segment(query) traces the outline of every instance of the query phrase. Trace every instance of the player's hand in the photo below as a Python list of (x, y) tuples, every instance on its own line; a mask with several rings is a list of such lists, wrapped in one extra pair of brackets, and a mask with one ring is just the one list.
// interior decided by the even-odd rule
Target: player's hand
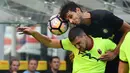
[(70, 53), (69, 58), (71, 61), (72, 62), (73, 62), (74, 56), (74, 54), (72, 53)]
[(29, 27), (18, 27), (17, 30), (19, 32), (26, 33), (24, 34), (32, 35), (34, 31)]
[(101, 55), (100, 60), (105, 61), (110, 61), (114, 59), (114, 58), (118, 55), (113, 52), (115, 51), (107, 51), (105, 54)]

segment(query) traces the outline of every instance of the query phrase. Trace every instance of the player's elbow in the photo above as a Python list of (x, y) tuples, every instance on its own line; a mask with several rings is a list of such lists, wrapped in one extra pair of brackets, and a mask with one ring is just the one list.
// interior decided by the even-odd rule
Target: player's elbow
[(56, 39), (51, 39), (49, 45), (48, 43), (48, 47), (53, 48), (61, 48), (60, 40)]
[(129, 32), (130, 30), (130, 25), (127, 23), (125, 21), (120, 29), (123, 33)]

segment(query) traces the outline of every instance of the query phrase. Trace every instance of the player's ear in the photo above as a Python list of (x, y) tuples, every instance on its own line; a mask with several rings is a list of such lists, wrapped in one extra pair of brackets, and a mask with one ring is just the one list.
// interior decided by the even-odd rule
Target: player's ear
[(76, 12), (81, 12), (81, 9), (77, 7), (76, 10)]

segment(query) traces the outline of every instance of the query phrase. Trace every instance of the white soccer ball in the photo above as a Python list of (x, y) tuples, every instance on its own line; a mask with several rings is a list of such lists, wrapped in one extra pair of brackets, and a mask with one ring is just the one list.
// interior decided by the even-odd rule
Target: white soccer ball
[(59, 35), (63, 34), (64, 33), (68, 30), (69, 24), (65, 21), (62, 20), (59, 15), (55, 15), (51, 16), (51, 18), (49, 20), (48, 24), (48, 28), (52, 34)]

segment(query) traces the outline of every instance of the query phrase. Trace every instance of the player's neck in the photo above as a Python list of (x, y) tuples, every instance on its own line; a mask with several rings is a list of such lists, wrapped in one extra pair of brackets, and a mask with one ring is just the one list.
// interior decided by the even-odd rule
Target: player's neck
[(51, 69), (53, 73), (57, 73), (58, 71), (58, 70), (51, 68)]
[(82, 22), (83, 24), (90, 25), (91, 23), (91, 17), (90, 13), (86, 12), (83, 12), (82, 17)]
[(27, 70), (31, 73), (35, 73), (35, 71), (31, 71)]
[(91, 50), (93, 46), (93, 40), (89, 35), (88, 37), (88, 45), (87, 43), (88, 47), (87, 45), (87, 50)]

